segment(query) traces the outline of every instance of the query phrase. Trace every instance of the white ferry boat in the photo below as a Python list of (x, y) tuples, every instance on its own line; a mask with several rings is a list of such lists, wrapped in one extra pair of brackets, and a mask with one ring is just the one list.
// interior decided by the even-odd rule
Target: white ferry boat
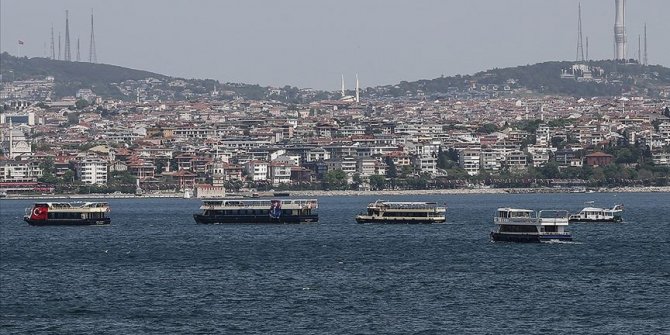
[(537, 212), (527, 209), (499, 208), (494, 219), (495, 228), (491, 235), (492, 241), (525, 242), (569, 241), (572, 241), (572, 236), (566, 229), (569, 223), (568, 219), (569, 215), (568, 211), (562, 210), (542, 210)]
[(245, 223), (262, 224), (266, 224), (311, 223), (318, 222), (318, 214), (316, 211), (318, 207), (317, 199), (255, 199), (251, 200), (229, 199), (220, 199), (215, 200), (204, 200), (200, 208), (201, 212), (194, 214), (194, 218), (197, 223), (206, 224), (241, 224)]
[(587, 207), (583, 208), (580, 212), (576, 214), (570, 215), (569, 222), (573, 223), (584, 222), (586, 223), (591, 222), (623, 222), (622, 215), (624, 208), (623, 204), (618, 204), (610, 209), (593, 207)]
[(446, 221), (446, 207), (440, 206), (434, 202), (395, 202), (378, 200), (367, 205), (367, 213), (363, 213), (356, 216), (356, 222), (361, 223), (422, 223), (426, 224), (435, 223), (442, 223)]
[(43, 203), (35, 203), (32, 208), (27, 208), (24, 220), (31, 225), (41, 226), (48, 225), (110, 225), (111, 219), (107, 216), (111, 209), (107, 202), (87, 202), (83, 203), (79, 202), (45, 202)]

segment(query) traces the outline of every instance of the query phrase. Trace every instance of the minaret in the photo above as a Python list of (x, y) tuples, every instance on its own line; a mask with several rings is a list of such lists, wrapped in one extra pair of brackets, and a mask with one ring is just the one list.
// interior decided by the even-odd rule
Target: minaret
[(12, 120), (10, 117), (9, 130), (9, 158), (12, 159), (13, 159), (13, 127)]
[(624, 60), (627, 58), (626, 53), (626, 42), (627, 44), (625, 29), (625, 0), (615, 0), (616, 12), (614, 30), (616, 48), (615, 57), (618, 60)]
[(341, 93), (342, 97), (345, 97), (345, 88), (344, 77), (342, 73), (341, 82)]
[(358, 103), (360, 102), (359, 87), (359, 82), (358, 75), (356, 72), (356, 102)]

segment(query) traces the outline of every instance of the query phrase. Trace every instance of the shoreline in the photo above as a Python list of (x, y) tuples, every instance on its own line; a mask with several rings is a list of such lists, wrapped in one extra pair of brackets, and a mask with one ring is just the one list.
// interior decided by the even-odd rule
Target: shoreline
[[(348, 196), (370, 196), (419, 195), (468, 195), (491, 194), (523, 194), (546, 193), (639, 193), (665, 193), (670, 192), (670, 186), (655, 186), (653, 187), (623, 187), (601, 188), (596, 191), (582, 192), (575, 192), (571, 189), (539, 188), (485, 188), (463, 189), (417, 190), (393, 190), (371, 191), (337, 190), (326, 191), (322, 190), (287, 191), (281, 191), (281, 193), (288, 193), (290, 197), (309, 197)], [(198, 199), (194, 197), (190, 198), (184, 198), (183, 193), (177, 193), (146, 194), (138, 196), (133, 194), (92, 194), (26, 195), (9, 195), (0, 199), (1, 200), (30, 200), (53, 199), (71, 199), (75, 200), (84, 199), (153, 199), (160, 198), (183, 199)], [(231, 194), (226, 197), (251, 197), (251, 194), (239, 193)], [(273, 192), (259, 192), (264, 198), (273, 197)]]

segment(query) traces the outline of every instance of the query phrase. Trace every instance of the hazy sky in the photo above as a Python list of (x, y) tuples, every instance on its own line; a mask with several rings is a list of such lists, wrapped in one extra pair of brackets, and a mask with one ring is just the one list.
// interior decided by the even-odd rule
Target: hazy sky
[[(279, 86), (288, 85), (330, 90), (339, 90), (341, 73), (350, 89), (354, 87), (354, 75), (358, 72), (362, 87), (397, 83), (403, 80), (431, 79), (442, 75), (469, 74), (493, 68), (522, 65), (554, 60), (574, 60), (576, 56), (578, 0), (335, 0), (241, 0), (237, 1), (195, 0), (0, 0), (0, 49), (16, 55), (19, 38), (23, 41), (22, 56), (44, 56), (50, 53), (50, 30), (53, 23), (57, 43), (59, 31), (64, 37), (66, 8), (70, 13), (70, 35), (73, 59), (75, 59), (77, 38), (81, 38), (81, 60), (88, 60), (91, 8), (95, 16), (95, 38), (99, 62), (146, 70), (168, 75), (190, 78), (210, 78), (222, 81)], [(670, 0), (632, 0), (627, 3), (628, 56), (637, 59), (639, 35), (647, 22), (649, 63), (670, 66), (670, 38)], [(591, 59), (609, 59), (613, 57), (614, 0), (581, 0), (584, 38), (589, 37), (589, 54)]]

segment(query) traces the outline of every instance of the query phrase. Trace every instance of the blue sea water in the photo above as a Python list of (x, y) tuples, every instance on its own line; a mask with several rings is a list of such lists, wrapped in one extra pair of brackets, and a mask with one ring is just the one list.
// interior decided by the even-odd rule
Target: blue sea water
[[(600, 334), (666, 334), (670, 332), (668, 305), (670, 301), (670, 194), (571, 194), (386, 196), (387, 200), (427, 200), (448, 203), (447, 225), (355, 225), (353, 217), (377, 197), (319, 197), (320, 224), (304, 225), (196, 225), (192, 217), (201, 203), (193, 199), (167, 199), (111, 200), (112, 225), (104, 227), (31, 227), (22, 221), (23, 210), (31, 201), (0, 200), (0, 333), (191, 334), (233, 333), (256, 334)], [(571, 224), (574, 243), (537, 244), (493, 243), (488, 240), (496, 207), (580, 210), (589, 199), (606, 208), (616, 203), (625, 203), (624, 224)]]

